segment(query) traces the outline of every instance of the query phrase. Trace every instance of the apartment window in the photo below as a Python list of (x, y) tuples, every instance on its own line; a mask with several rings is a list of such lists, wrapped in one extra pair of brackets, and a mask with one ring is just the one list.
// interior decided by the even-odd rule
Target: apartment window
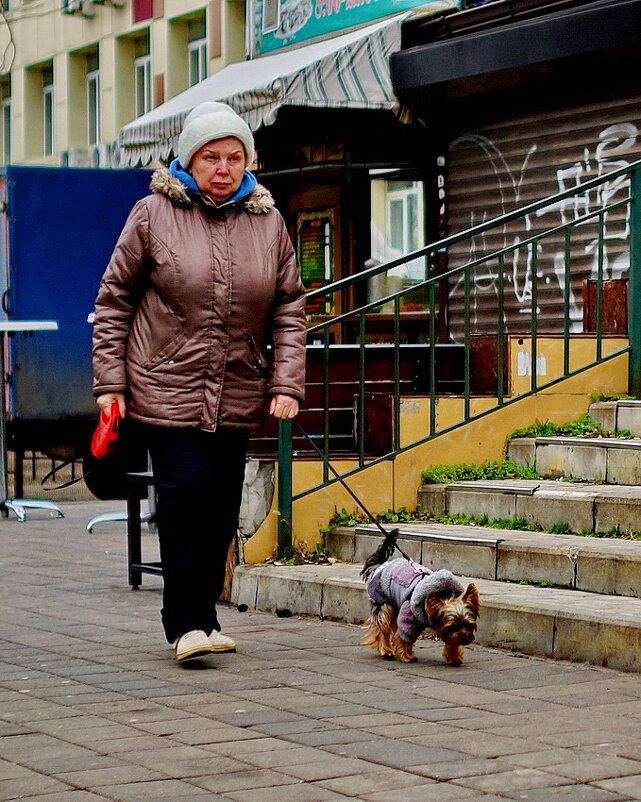
[(207, 77), (207, 46), (205, 24), (205, 18), (204, 14), (195, 19), (191, 20), (187, 23), (188, 33), (188, 74), (189, 86), (193, 86)]
[(152, 88), (151, 57), (149, 51), (149, 40), (148, 35), (143, 38), (136, 40), (134, 47), (135, 100), (136, 116), (140, 116), (146, 113), (152, 109)]
[(48, 156), (53, 155), (55, 151), (55, 117), (54, 94), (53, 67), (49, 66), (42, 69), (42, 108), (43, 130), (43, 155)]
[(4, 79), (0, 79), (0, 98), (2, 105), (2, 118), (0, 127), (1, 145), (2, 160), (4, 164), (9, 164), (11, 160), (11, 80), (9, 76)]
[(87, 110), (87, 140), (89, 145), (94, 145), (100, 143), (101, 139), (101, 120), (100, 97), (100, 80), (98, 54), (97, 50), (87, 54), (86, 59), (86, 88)]

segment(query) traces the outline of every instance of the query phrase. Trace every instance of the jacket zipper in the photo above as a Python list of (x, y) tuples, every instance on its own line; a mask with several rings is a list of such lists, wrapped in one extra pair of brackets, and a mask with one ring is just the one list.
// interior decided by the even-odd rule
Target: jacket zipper
[(253, 336), (249, 336), (247, 340), (249, 351), (253, 361), (253, 367), (258, 371), (264, 374), (268, 373), (268, 366), (261, 354)]

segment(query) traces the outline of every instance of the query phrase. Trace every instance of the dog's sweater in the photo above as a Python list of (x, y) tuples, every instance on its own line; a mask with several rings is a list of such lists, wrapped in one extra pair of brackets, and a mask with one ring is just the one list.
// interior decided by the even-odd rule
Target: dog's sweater
[(399, 636), (407, 642), (414, 642), (422, 631), (430, 625), (424, 604), (429, 594), (448, 592), (457, 596), (464, 592), (465, 587), (459, 579), (447, 569), (435, 571), (403, 558), (399, 558), (383, 564), (375, 569), (368, 579), (366, 586), (370, 600), (375, 604), (391, 604), (398, 610), (397, 625)]

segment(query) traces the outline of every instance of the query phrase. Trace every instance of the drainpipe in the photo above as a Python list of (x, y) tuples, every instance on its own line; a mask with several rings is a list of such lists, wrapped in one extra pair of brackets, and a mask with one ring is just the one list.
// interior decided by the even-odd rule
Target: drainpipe
[(638, 167), (631, 173), (631, 192), (632, 198), (630, 216), (630, 255), (629, 278), (629, 330), (628, 334), (630, 346), (629, 369), (629, 394), (637, 398), (641, 397), (641, 171)]

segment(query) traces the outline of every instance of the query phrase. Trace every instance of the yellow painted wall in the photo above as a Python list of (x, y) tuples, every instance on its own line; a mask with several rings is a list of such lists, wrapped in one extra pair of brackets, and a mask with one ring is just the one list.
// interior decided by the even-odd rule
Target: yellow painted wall
[[(406, 507), (411, 510), (416, 506), (421, 470), (438, 464), (466, 463), (478, 464), (503, 458), (507, 439), (514, 430), (533, 423), (547, 421), (559, 423), (578, 418), (588, 410), (592, 393), (623, 394), (627, 392), (628, 358), (624, 354), (534, 395), (519, 399), (478, 419), (400, 454), (394, 460), (384, 461), (349, 478), (346, 482), (372, 513), (377, 513), (390, 508)], [(335, 484), (293, 502), (293, 544), (310, 551), (323, 540), (318, 531), (327, 525), (335, 509), (355, 510), (358, 506), (340, 484)], [(401, 400), (401, 444), (409, 445), (429, 432), (429, 397), (412, 397)], [(273, 510), (245, 548), (245, 560), (250, 563), (262, 562), (275, 554), (277, 548), (278, 496), (275, 492)], [(539, 341), (539, 353), (546, 355), (546, 375), (540, 377), (541, 383), (561, 374), (563, 362), (563, 341), (550, 336)], [(465, 401), (457, 397), (438, 397), (437, 402), (437, 432), (462, 421)], [(314, 486), (321, 477), (321, 465), (310, 461), (294, 462), (294, 494)], [(530, 347), (527, 338), (514, 338), (511, 348), (511, 386), (520, 392), (529, 390), (529, 377), (518, 376), (518, 350)], [(594, 356), (594, 342), (589, 337), (572, 340), (571, 367), (575, 369), (590, 362)], [(471, 398), (470, 412), (473, 416), (496, 405), (496, 398)], [(622, 338), (604, 341), (603, 354), (613, 353), (627, 344)], [(356, 462), (337, 461), (334, 466), (339, 473), (356, 466)]]

